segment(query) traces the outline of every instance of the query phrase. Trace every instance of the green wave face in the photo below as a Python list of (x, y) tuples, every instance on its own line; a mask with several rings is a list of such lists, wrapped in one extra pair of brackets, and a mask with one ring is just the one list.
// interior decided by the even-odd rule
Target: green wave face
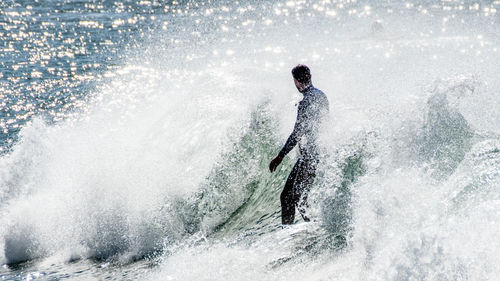
[(244, 129), (240, 138), (232, 144), (228, 152), (221, 156), (219, 160), (206, 180), (201, 192), (197, 195), (198, 199), (197, 208), (202, 218), (201, 227), (215, 232), (217, 236), (234, 234), (251, 229), (260, 229), (278, 222), (279, 214), (279, 195), (283, 183), (286, 178), (292, 162), (286, 159), (279, 170), (271, 174), (268, 168), (269, 162), (277, 154), (277, 123), (273, 121), (267, 108), (268, 104), (264, 103), (252, 112), (248, 127)]
[[(270, 114), (267, 103), (263, 103), (252, 112), (249, 124), (240, 137), (220, 159), (208, 177), (200, 192), (194, 196), (191, 209), (196, 210), (194, 217), (200, 218), (190, 222), (192, 231), (202, 231), (217, 239), (228, 239), (232, 237), (246, 237), (251, 240), (281, 229), (281, 212), (279, 196), (295, 160), (287, 156), (275, 173), (270, 173), (268, 167), (270, 161), (282, 146), (276, 134), (278, 126)], [(365, 163), (372, 155), (367, 146), (370, 137), (364, 136), (342, 147), (340, 152), (329, 155), (326, 151), (320, 163), (319, 171), (311, 192), (311, 212), (315, 214), (314, 220), (321, 226), (313, 231), (308, 242), (297, 240), (295, 247), (301, 248), (298, 252), (310, 254), (328, 249), (337, 249), (346, 243), (352, 230), (352, 194), (351, 189), (359, 177), (363, 176), (367, 170)]]
[[(220, 158), (206, 179), (199, 192), (185, 199), (177, 198), (168, 210), (177, 214), (183, 233), (190, 235), (200, 232), (204, 233), (215, 239), (226, 239), (233, 237), (250, 235), (256, 237), (281, 229), (281, 210), (279, 197), (294, 162), (293, 156), (285, 158), (280, 166), (274, 173), (270, 173), (268, 166), (270, 161), (282, 147), (277, 135), (278, 125), (272, 117), (267, 103), (261, 103), (251, 114), (247, 127), (243, 129), (241, 134)], [(319, 172), (311, 192), (312, 211), (321, 225), (321, 230), (327, 232), (318, 235), (327, 240), (322, 246), (332, 242), (334, 237), (340, 236), (345, 240), (352, 228), (352, 201), (351, 187), (366, 171), (364, 161), (372, 155), (366, 151), (366, 141), (347, 145), (342, 148), (342, 153), (325, 155), (321, 161)]]

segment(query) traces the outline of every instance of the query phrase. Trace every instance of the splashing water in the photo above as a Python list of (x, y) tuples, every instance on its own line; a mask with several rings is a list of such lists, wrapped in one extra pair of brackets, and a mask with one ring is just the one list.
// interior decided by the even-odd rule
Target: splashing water
[[(316, 1), (178, 2), (146, 1), (109, 3), (66, 1), (22, 5), (7, 1), (1, 4), (0, 119), (0, 263), (5, 264), (0, 271), (2, 279), (61, 278), (201, 280), (283, 280), (293, 278), (309, 280), (494, 280), (500, 272), (500, 245), (495, 238), (499, 221), (500, 152), (499, 77), (500, 41), (497, 2), (425, 2)], [(299, 97), (291, 80), (290, 69), (299, 62), (311, 66), (314, 85), (326, 93), (331, 103), (330, 122), (321, 139), (325, 154), (310, 199), (313, 223), (280, 228), (279, 194), (296, 156), (292, 154), (273, 175), (266, 168), (292, 129)]]

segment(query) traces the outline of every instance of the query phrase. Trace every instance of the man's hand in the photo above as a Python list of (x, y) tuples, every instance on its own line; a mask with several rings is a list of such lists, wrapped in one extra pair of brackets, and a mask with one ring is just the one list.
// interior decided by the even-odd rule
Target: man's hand
[(279, 156), (277, 156), (270, 162), (269, 167), (270, 172), (274, 172), (281, 162), (282, 162), (283, 158), (278, 155)]

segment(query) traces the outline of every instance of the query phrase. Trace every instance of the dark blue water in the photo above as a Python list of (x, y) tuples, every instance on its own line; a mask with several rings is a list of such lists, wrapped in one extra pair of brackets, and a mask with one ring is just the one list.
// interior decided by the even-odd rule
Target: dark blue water
[(43, 117), (47, 122), (59, 121), (68, 114), (85, 108), (85, 103), (95, 86), (104, 79), (103, 73), (121, 64), (130, 50), (136, 48), (143, 37), (150, 35), (152, 30), (159, 28), (172, 17), (165, 3), (141, 3), (137, 1), (120, 2), (110, 1), (3, 1), (1, 5), (0, 24), (0, 64), (1, 68), (0, 81), (1, 85), (0, 96), (1, 103), (0, 124), (2, 132), (0, 141), (2, 153), (8, 150), (17, 139), (17, 133), (34, 115)]

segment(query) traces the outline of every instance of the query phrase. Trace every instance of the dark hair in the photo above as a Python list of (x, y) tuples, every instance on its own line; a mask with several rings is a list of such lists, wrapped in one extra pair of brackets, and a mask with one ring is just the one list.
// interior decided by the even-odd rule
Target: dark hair
[(293, 77), (301, 83), (306, 84), (310, 82), (311, 80), (311, 76), (310, 69), (305, 65), (299, 64), (292, 69), (292, 73)]

